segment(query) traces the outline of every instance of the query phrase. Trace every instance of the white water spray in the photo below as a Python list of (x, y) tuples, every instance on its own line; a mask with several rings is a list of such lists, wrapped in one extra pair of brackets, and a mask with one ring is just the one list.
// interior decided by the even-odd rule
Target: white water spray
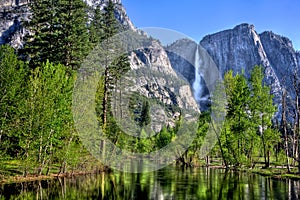
[(198, 45), (195, 54), (195, 60), (194, 64), (195, 70), (195, 80), (193, 84), (194, 96), (197, 102), (200, 102), (202, 100), (201, 97), (201, 96), (203, 92), (203, 88), (201, 83), (202, 77), (202, 75), (200, 71), (200, 61), (199, 52)]

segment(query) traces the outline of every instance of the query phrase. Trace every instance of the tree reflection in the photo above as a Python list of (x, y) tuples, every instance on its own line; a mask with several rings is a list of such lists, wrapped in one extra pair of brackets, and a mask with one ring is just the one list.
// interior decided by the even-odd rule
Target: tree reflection
[(15, 184), (4, 185), (0, 186), (0, 199), (99, 199), (103, 200), (108, 199), (299, 199), (299, 193), (300, 185), (299, 181), (287, 180), (279, 180), (263, 177), (259, 175), (228, 171), (222, 169), (200, 168), (190, 168), (169, 167), (153, 172), (137, 174), (118, 172), (104, 173), (93, 175), (80, 176), (71, 178), (59, 178), (52, 180), (39, 181)]

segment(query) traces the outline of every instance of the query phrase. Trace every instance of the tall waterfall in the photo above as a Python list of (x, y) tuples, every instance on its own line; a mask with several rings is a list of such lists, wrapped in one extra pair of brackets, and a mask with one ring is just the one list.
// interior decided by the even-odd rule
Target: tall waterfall
[(203, 88), (201, 83), (202, 77), (202, 75), (200, 71), (200, 61), (198, 45), (197, 44), (197, 48), (195, 52), (195, 59), (194, 63), (195, 71), (195, 80), (193, 84), (194, 96), (197, 102), (199, 103), (201, 99), (201, 96), (203, 92)]

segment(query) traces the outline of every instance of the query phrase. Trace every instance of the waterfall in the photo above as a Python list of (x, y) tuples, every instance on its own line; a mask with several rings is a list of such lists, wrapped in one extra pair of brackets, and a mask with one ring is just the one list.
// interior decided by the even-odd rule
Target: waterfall
[(195, 59), (194, 63), (195, 71), (195, 80), (193, 84), (194, 96), (197, 102), (199, 103), (201, 100), (201, 96), (203, 92), (203, 88), (201, 83), (202, 77), (202, 75), (200, 71), (200, 61), (198, 45), (197, 44), (197, 48), (195, 54)]

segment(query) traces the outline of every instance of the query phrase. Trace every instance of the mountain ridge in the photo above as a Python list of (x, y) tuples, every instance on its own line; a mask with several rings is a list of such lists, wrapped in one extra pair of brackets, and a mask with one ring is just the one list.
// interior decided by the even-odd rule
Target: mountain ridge
[[(183, 40), (175, 42), (164, 49), (166, 52), (161, 51), (161, 55), (154, 55), (159, 57), (163, 60), (169, 59), (173, 69), (179, 74), (186, 78), (192, 87), (195, 76), (195, 52), (197, 44), (203, 47), (208, 54), (216, 64), (222, 76), (229, 70), (233, 70), (236, 73), (240, 73), (245, 72), (246, 76), (249, 76), (252, 68), (256, 65), (262, 65), (264, 69), (266, 83), (271, 86), (272, 92), (275, 96), (275, 104), (280, 104), (282, 87), (287, 88), (292, 95), (292, 83), (289, 76), (299, 69), (300, 63), (300, 52), (295, 50), (293, 46), (292, 41), (288, 38), (269, 31), (264, 31), (258, 34), (253, 24), (243, 23), (232, 28), (204, 36), (198, 44), (193, 41)], [(5, 5), (0, 12), (0, 16), (3, 20), (0, 23), (0, 44), (8, 44), (16, 48), (21, 48), (23, 44), (22, 39), (27, 32), (22, 25), (23, 20), (27, 20), (30, 15), (28, 8), (28, 0), (12, 1), (5, 1), (1, 0), (0, 4)], [(125, 27), (131, 30), (136, 30), (120, 0), (113, 0), (116, 8), (115, 15), (119, 22)], [(89, 6), (95, 8), (99, 5), (102, 10), (109, 0), (84, 0)], [(180, 52), (180, 55), (186, 55), (186, 60), (178, 57), (173, 52)], [(140, 55), (147, 57), (151, 57), (146, 52)], [(164, 62), (155, 64), (163, 66)], [(208, 69), (201, 69), (204, 71), (210, 70)]]

